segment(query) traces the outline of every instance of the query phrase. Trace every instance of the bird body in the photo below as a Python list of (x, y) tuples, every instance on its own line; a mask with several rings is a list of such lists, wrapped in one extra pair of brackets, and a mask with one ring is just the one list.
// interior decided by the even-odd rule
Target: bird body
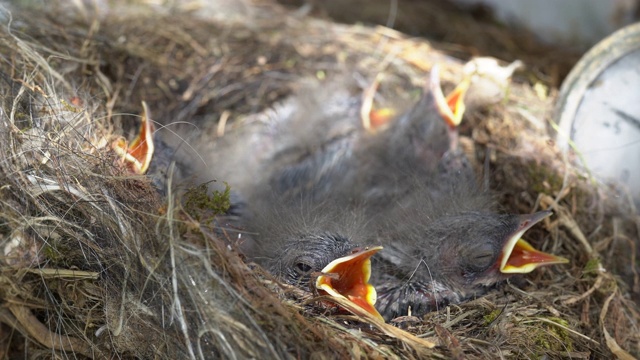
[(283, 193), (292, 189), (320, 189), (323, 183), (332, 183), (326, 177), (335, 177), (342, 165), (334, 163), (351, 152), (352, 143), (361, 130), (357, 114), (360, 99), (354, 95), (349, 86), (339, 85), (340, 81), (324, 84), (309, 80), (301, 82), (296, 92), (285, 100), (262, 112), (237, 119), (222, 133), (215, 123), (215, 119), (203, 118), (194, 120), (188, 124), (170, 124), (159, 133), (160, 138), (174, 150), (176, 163), (190, 164), (190, 171), (186, 171), (181, 179), (201, 183), (216, 179), (220, 184), (227, 182), (241, 198), (258, 188), (270, 187), (275, 192)]

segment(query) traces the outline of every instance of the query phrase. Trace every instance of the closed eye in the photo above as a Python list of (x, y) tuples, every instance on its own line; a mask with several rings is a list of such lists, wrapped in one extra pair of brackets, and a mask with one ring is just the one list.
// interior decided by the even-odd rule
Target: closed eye
[(493, 260), (493, 252), (482, 252), (484, 253), (479, 253), (475, 255), (475, 264), (477, 268), (485, 268), (491, 265), (491, 261)]
[(479, 271), (483, 271), (492, 265), (496, 255), (494, 248), (490, 242), (484, 242), (471, 247), (467, 249), (465, 259), (462, 260), (466, 262), (467, 267)]
[(300, 261), (295, 264), (295, 271), (301, 275), (308, 275), (312, 270), (312, 266), (306, 262)]

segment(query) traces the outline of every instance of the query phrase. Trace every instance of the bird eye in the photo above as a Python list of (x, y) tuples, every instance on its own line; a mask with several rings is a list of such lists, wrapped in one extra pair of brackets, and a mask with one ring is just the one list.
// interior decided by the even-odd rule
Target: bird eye
[(493, 253), (491, 252), (486, 252), (484, 253), (478, 253), (475, 257), (475, 262), (476, 266), (480, 268), (484, 268), (489, 266), (493, 257)]
[(484, 243), (477, 246), (469, 250), (472, 250), (468, 255), (469, 264), (473, 269), (483, 270), (487, 268), (491, 265), (494, 260), (495, 254), (493, 247), (490, 243)]
[(302, 261), (300, 261), (295, 264), (295, 270), (301, 275), (305, 275), (309, 274), (312, 270), (312, 266), (306, 262)]

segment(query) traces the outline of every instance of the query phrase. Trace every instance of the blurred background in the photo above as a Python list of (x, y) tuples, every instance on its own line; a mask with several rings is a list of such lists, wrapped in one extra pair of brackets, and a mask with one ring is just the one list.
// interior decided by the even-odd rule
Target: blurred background
[(535, 1), (523, 0), (345, 0), (278, 0), (283, 4), (343, 23), (379, 24), (416, 36), (421, 36), (449, 44), (447, 52), (463, 59), (473, 56), (488, 55), (509, 61), (518, 58), (547, 76), (550, 84), (558, 86), (578, 59), (587, 49), (619, 28), (638, 20), (640, 13), (640, 1), (636, 0), (539, 0)]

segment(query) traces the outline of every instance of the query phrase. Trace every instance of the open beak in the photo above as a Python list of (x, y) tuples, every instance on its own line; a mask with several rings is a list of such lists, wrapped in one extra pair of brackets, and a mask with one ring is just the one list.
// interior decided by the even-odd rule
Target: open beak
[(507, 274), (520, 273), (528, 273), (540, 266), (554, 264), (558, 264), (569, 263), (568, 259), (539, 251), (535, 249), (527, 242), (521, 238), (526, 231), (541, 220), (552, 214), (552, 211), (542, 211), (528, 215), (522, 215), (519, 227), (513, 235), (508, 240), (503, 249), (502, 257), (500, 263), (500, 271)]
[(150, 119), (147, 104), (143, 100), (142, 104), (143, 108), (142, 121), (139, 132), (135, 139), (128, 145), (125, 139), (120, 138), (114, 142), (113, 147), (117, 154), (121, 156), (126, 164), (127, 163), (135, 174), (144, 174), (147, 170), (151, 161), (154, 152), (153, 133), (155, 129)]
[(381, 245), (356, 252), (350, 255), (336, 259), (327, 265), (322, 271), (323, 274), (316, 279), (316, 288), (324, 291), (330, 295), (335, 297), (346, 298), (363, 310), (384, 321), (382, 317), (375, 308), (374, 305), (377, 299), (377, 294), (375, 289), (372, 285), (368, 283), (371, 273), (371, 264), (370, 257), (382, 249)]
[(435, 99), (435, 103), (438, 111), (450, 128), (456, 128), (460, 123), (466, 109), (464, 102), (464, 98), (471, 84), (471, 76), (464, 75), (466, 76), (447, 97), (445, 97), (440, 86), (439, 69), (438, 65), (434, 65), (431, 71), (430, 78), (430, 89)]

